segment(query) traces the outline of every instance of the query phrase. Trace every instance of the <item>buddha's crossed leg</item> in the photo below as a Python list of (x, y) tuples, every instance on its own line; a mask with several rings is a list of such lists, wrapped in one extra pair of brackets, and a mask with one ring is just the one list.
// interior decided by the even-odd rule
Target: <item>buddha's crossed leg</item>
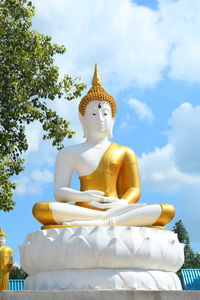
[(126, 226), (162, 226), (170, 222), (173, 218), (175, 214), (175, 210), (173, 206), (169, 204), (159, 204), (139, 205), (131, 204), (119, 208), (109, 209), (107, 211), (103, 211), (95, 210), (74, 205), (66, 203), (54, 202), (40, 202), (35, 205), (33, 209), (33, 213), (36, 219), (40, 222), (45, 225), (61, 224), (75, 226), (90, 226), (94, 225), (99, 226), (107, 226), (111, 225)]

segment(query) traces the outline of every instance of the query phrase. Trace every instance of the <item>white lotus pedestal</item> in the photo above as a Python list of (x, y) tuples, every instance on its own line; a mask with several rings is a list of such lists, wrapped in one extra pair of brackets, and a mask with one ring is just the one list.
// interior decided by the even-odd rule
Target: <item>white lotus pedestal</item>
[(184, 261), (184, 245), (178, 242), (177, 236), (174, 232), (157, 229), (141, 227), (119, 226), (83, 226), (81, 227), (70, 227), (41, 230), (28, 235), (24, 244), (20, 246), (22, 267), (29, 275), (25, 281), (25, 289), (30, 290), (110, 290), (122, 289), (143, 290), (181, 290), (181, 285), (178, 277), (175, 272), (180, 269)]

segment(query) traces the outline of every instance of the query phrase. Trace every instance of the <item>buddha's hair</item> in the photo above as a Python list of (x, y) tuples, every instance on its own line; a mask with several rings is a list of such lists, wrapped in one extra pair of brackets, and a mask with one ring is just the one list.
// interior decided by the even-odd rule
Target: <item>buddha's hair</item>
[(117, 107), (116, 106), (116, 102), (114, 98), (110, 95), (99, 85), (94, 85), (96, 86), (91, 87), (87, 94), (81, 99), (79, 106), (79, 111), (82, 116), (86, 115), (85, 114), (86, 108), (89, 103), (96, 100), (99, 101), (106, 101), (110, 104), (112, 112), (112, 117), (115, 118), (116, 116)]

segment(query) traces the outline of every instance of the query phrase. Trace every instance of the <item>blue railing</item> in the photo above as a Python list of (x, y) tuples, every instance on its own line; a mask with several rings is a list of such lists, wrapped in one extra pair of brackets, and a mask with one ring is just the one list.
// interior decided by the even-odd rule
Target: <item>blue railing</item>
[(200, 269), (182, 269), (181, 272), (182, 277), (181, 279), (182, 285), (184, 290), (200, 290)]
[(24, 280), (22, 279), (10, 279), (9, 282), (9, 290), (24, 290)]

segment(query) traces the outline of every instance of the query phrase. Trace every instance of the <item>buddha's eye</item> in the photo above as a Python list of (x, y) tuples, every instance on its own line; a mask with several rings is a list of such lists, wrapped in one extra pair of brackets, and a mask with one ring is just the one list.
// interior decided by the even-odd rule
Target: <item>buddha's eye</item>
[(97, 113), (93, 113), (94, 117), (96, 114)]
[(104, 116), (108, 115), (106, 114), (108, 113), (104, 113)]

